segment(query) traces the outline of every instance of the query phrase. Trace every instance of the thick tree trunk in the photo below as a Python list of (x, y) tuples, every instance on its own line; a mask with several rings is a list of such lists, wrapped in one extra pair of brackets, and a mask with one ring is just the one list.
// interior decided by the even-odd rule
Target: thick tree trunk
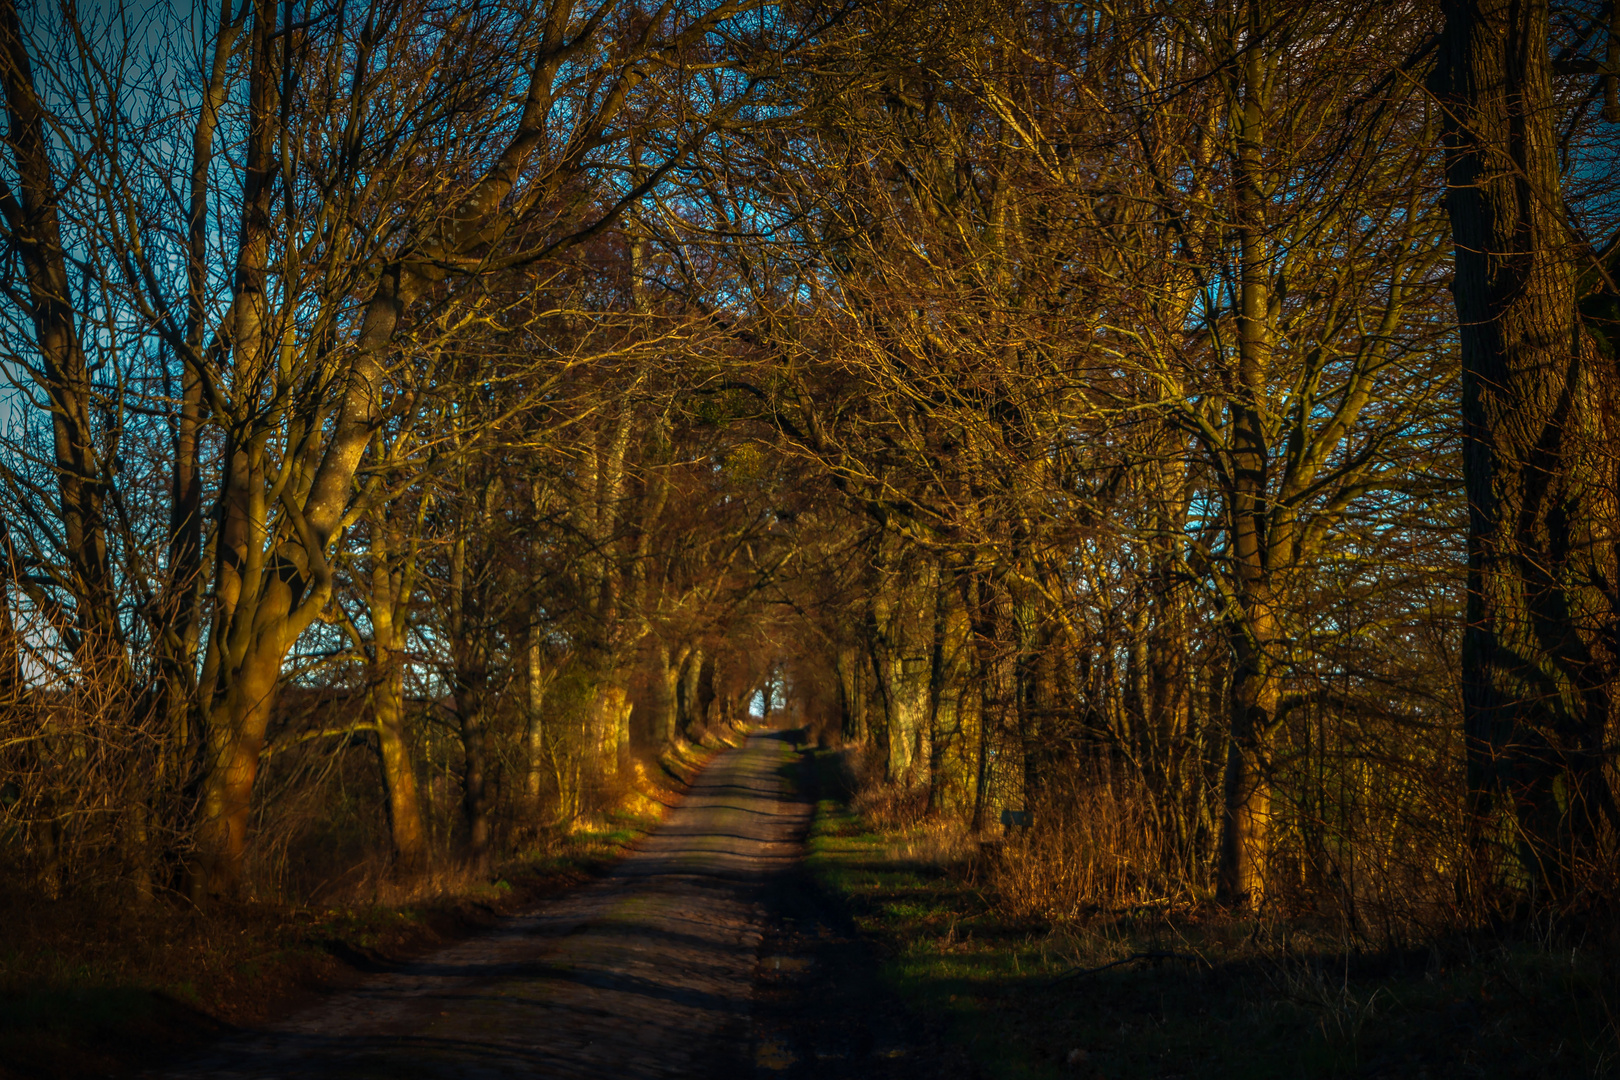
[(370, 513), (369, 553), (371, 560), (369, 610), (372, 633), (369, 680), (370, 701), (389, 822), (395, 874), (408, 878), (427, 868), (428, 844), (414, 764), (405, 729), (405, 621), (414, 587), (416, 554), (413, 545), (391, 534), (392, 523), (385, 508)]
[(699, 730), (703, 723), (700, 687), (702, 673), (708, 661), (703, 649), (694, 647), (687, 652), (676, 684), (676, 701), (675, 732), (678, 737), (690, 741), (695, 731)]
[(698, 676), (696, 706), (697, 723), (701, 726), (700, 730), (705, 732), (720, 719), (718, 715), (719, 709), (723, 708), (716, 683), (717, 675), (717, 664), (713, 655), (705, 652)]
[(605, 780), (614, 781), (620, 776), (623, 760), (630, 743), (630, 726), (633, 704), (627, 691), (621, 682), (622, 675), (616, 668), (601, 675), (603, 682), (597, 687), (592, 709), (592, 732), (596, 746), (596, 759), (599, 773)]
[(1605, 396), (1612, 391), (1613, 371), (1601, 367), (1578, 322), (1575, 290), (1579, 253), (1564, 219), (1549, 46), (1549, 12), (1546, 0), (1445, 0), (1446, 25), (1434, 85), (1446, 110), (1447, 204), (1456, 243), (1455, 295), (1462, 333), (1464, 481), (1469, 505), (1467, 608), (1463, 658), (1464, 710), (1469, 784), (1482, 855), (1502, 842), (1516, 848), (1518, 882), (1561, 896), (1568, 894), (1579, 866), (1593, 857), (1596, 815), (1610, 804), (1601, 758), (1613, 711), (1614, 627), (1613, 478), (1603, 466)]
[(978, 742), (976, 750), (972, 828), (982, 832), (997, 807), (1019, 809), (1024, 807), (1021, 792), (1009, 791), (1014, 779), (1023, 780), (1012, 716), (1017, 712), (1015, 665), (1008, 636), (1011, 619), (1010, 604), (1000, 585), (982, 570), (975, 570), (965, 577), (963, 601), (969, 615), (978, 693)]
[(201, 903), (214, 896), (239, 897), (243, 889), (252, 793), (265, 736), (273, 711), (285, 649), (277, 642), (260, 639), (245, 654), (225, 694), (213, 706), (208, 736), (192, 884), (193, 901)]
[(1221, 902), (1238, 907), (1258, 904), (1264, 897), (1271, 813), (1270, 735), (1280, 700), (1280, 686), (1269, 654), (1273, 646), (1269, 617), (1257, 611), (1246, 629), (1257, 631), (1253, 639), (1244, 631), (1234, 635), (1233, 651), (1237, 661), (1229, 697), (1229, 737), (1223, 789), (1223, 814), (1217, 887)]
[(1016, 638), (1016, 654), (1011, 666), (1022, 775), (1022, 809), (1033, 810), (1042, 801), (1057, 749), (1053, 739), (1054, 670), (1049, 626), (1040, 616), (1038, 607), (1026, 597), (1015, 601), (1013, 628)]
[[(537, 476), (531, 477), (529, 487), (533, 513), (534, 531), (527, 546), (524, 571), (527, 579), (525, 614), (523, 686), (524, 690), (523, 781), (521, 800), (526, 827), (537, 834), (541, 827), (544, 778), (547, 771), (547, 755), (550, 748), (555, 763), (555, 749), (547, 746), (547, 732), (543, 710), (545, 693), (551, 677), (547, 670), (545, 641), (548, 630), (542, 599), (545, 594), (545, 547), (539, 525), (551, 503), (552, 489)], [(559, 802), (563, 794), (559, 777)]]
[(932, 627), (931, 609), (927, 625), (918, 625), (921, 621), (914, 586), (902, 585), (901, 576), (880, 565), (875, 572), (875, 587), (869, 603), (867, 638), (877, 694), (883, 708), (881, 744), (885, 753), (885, 780), (891, 784), (911, 785), (917, 781), (917, 765), (926, 763), (928, 754), (924, 741), (928, 719), (929, 644)]
[[(200, 903), (211, 895), (237, 896), (242, 888), (251, 795), (284, 655), (297, 635), (289, 621), (308, 582), (309, 565), (299, 568), (281, 549), (265, 552), (269, 514), (263, 490), (263, 447), (244, 431), (232, 431), (224, 449), (225, 473), (220, 496), (222, 518), (216, 552), (213, 625), (203, 671), (206, 755), (199, 825), (191, 884), (193, 900)], [(267, 0), (254, 0), (249, 50), (248, 135), (244, 166), (241, 222), (232, 284), (234, 321), (223, 329), (232, 346), (231, 375), (235, 388), (257, 387), (266, 346), (268, 260), (279, 63), (275, 5)], [(267, 563), (285, 571), (265, 573)]]
[(376, 643), (372, 678), (373, 714), (377, 737), (381, 774), (387, 802), (395, 872), (402, 876), (417, 874), (426, 867), (428, 851), (416, 774), (405, 730), (404, 687), (404, 654), (391, 639), (386, 644), (380, 635)]
[(404, 679), (405, 657), (400, 622), (407, 600), (408, 574), (393, 565), (391, 545), (381, 533), (386, 524), (381, 513), (373, 516), (372, 556), (375, 561), (370, 610), (373, 635), (370, 684), (372, 712), (377, 739), (381, 775), (387, 804), (395, 872), (405, 877), (425, 870), (428, 854), (426, 832), (421, 811), (417, 779), (405, 729)]
[(690, 645), (674, 648), (659, 642), (652, 650), (655, 661), (657, 684), (655, 689), (658, 697), (646, 720), (646, 733), (649, 748), (656, 753), (672, 743), (680, 728), (682, 683), (691, 651)]

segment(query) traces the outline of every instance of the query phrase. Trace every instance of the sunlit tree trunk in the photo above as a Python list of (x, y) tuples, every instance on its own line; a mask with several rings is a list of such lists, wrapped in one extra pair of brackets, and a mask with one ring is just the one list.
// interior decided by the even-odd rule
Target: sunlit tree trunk
[(926, 766), (929, 757), (924, 743), (928, 722), (929, 657), (932, 625), (932, 604), (922, 608), (926, 585), (913, 579), (915, 566), (891, 562), (893, 540), (880, 540), (877, 559), (871, 576), (872, 590), (868, 600), (868, 643), (877, 697), (882, 706), (882, 743), (886, 756), (885, 772), (888, 783), (911, 785), (918, 781), (917, 766)]
[[(1231, 404), (1231, 472), (1227, 511), (1234, 595), (1228, 598), (1229, 634), (1236, 663), (1231, 693), (1218, 890), (1222, 902), (1236, 905), (1255, 904), (1262, 900), (1271, 811), (1270, 740), (1281, 689), (1276, 670), (1277, 625), (1274, 607), (1268, 545), (1270, 442), (1265, 414), (1273, 347), (1271, 280), (1275, 272), (1266, 227), (1266, 183), (1262, 158), (1269, 102), (1269, 73), (1276, 60), (1254, 47), (1235, 60), (1241, 74), (1232, 97), (1236, 118), (1233, 188), (1239, 257), (1237, 391)], [(1249, 32), (1259, 32), (1262, 14), (1251, 5)]]
[(415, 551), (408, 540), (400, 551), (397, 537), (390, 537), (386, 511), (378, 509), (371, 514), (370, 556), (372, 564), (369, 610), (372, 634), (370, 664), (370, 696), (392, 844), (395, 872), (406, 877), (426, 869), (428, 847), (414, 762), (406, 732), (404, 682), (406, 655), (406, 627), (415, 574)]
[(624, 674), (615, 667), (600, 674), (590, 712), (595, 740), (595, 758), (598, 771), (605, 779), (612, 781), (618, 778), (631, 741), (630, 732), (633, 703), (623, 682)]
[(660, 641), (653, 651), (656, 662), (656, 671), (658, 700), (647, 722), (647, 732), (650, 748), (658, 752), (671, 743), (680, 728), (680, 705), (683, 676), (691, 650), (690, 646), (672, 647)]
[[(206, 722), (204, 774), (192, 880), (192, 897), (199, 901), (213, 894), (235, 895), (241, 891), (252, 792), (265, 733), (272, 716), (282, 661), (301, 629), (293, 616), (310, 582), (309, 552), (265, 551), (269, 513), (264, 490), (263, 443), (234, 428), (226, 440), (215, 572), (213, 626), (202, 678)], [(277, 12), (271, 0), (256, 0), (252, 8), (249, 49), (248, 133), (244, 167), (242, 214), (233, 283), (233, 322), (225, 334), (232, 347), (231, 380), (245, 404), (256, 404), (273, 330), (267, 326), (267, 287), (281, 61), (276, 35)], [(286, 564), (284, 572), (264, 573), (267, 563)]]
[(613, 415), (613, 424), (586, 450), (576, 513), (580, 531), (590, 546), (584, 562), (581, 585), (588, 604), (591, 628), (585, 650), (586, 662), (597, 683), (588, 709), (595, 760), (602, 776), (611, 782), (618, 777), (622, 758), (629, 744), (631, 703), (626, 685), (625, 657), (633, 650), (624, 620), (624, 570), (620, 556), (623, 538), (618, 536), (625, 507), (625, 466), (634, 424), (633, 409), (622, 403)]
[(953, 694), (955, 669), (952, 628), (953, 606), (953, 592), (946, 569), (940, 565), (934, 580), (934, 599), (927, 696), (927, 754), (928, 812), (932, 814), (940, 811), (942, 789), (947, 779), (944, 767), (944, 756), (949, 745), (943, 725), (947, 710), (955, 707), (959, 729), (959, 692)]
[[(210, 264), (208, 211), (215, 138), (227, 90), (228, 63), (243, 23), (232, 19), (232, 4), (225, 0), (219, 11), (207, 84), (192, 132), (191, 171), (186, 223), (187, 235), (185, 347), (177, 350), (180, 374), (179, 408), (172, 423), (174, 460), (171, 474), (167, 573), (156, 609), (160, 683), (156, 708), (163, 718), (163, 743), (158, 747), (151, 787), (152, 798), (162, 797), (189, 780), (186, 756), (192, 742), (198, 708), (196, 679), (201, 630), (201, 593), (206, 583), (203, 562), (203, 469), (201, 457), (202, 375), (197, 361), (205, 347)], [(155, 896), (154, 864), (160, 854), (154, 837), (151, 799), (137, 801), (134, 879), (137, 897), (145, 903)]]
[(838, 681), (838, 693), (841, 716), (841, 737), (844, 742), (856, 744), (864, 742), (869, 736), (868, 710), (870, 697), (868, 687), (870, 664), (866, 649), (853, 644), (842, 643), (835, 650), (835, 671)]
[(525, 637), (524, 707), (524, 780), (523, 795), (524, 809), (531, 825), (539, 825), (542, 808), (542, 789), (546, 766), (546, 728), (544, 714), (544, 700), (547, 680), (543, 639), (544, 631), (537, 617), (531, 613)]

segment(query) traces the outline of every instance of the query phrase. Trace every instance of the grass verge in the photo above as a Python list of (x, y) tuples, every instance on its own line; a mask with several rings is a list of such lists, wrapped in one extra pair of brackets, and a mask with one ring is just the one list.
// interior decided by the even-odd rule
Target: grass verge
[(1161, 1078), (1429, 1077), (1550, 1078), (1620, 1076), (1614, 940), (1554, 948), (1531, 941), (1455, 938), (1416, 949), (1359, 952), (1309, 924), (1242, 920), (1218, 913), (1160, 911), (1060, 925), (1021, 923), (1003, 917), (983, 887), (985, 856), (942, 839), (937, 828), (877, 830), (840, 800), (821, 798), (810, 832), (807, 863), (820, 886), (844, 903), (861, 931), (883, 955), (882, 976), (913, 1011), (945, 1018), (950, 1039), (963, 1045), (987, 1077)]

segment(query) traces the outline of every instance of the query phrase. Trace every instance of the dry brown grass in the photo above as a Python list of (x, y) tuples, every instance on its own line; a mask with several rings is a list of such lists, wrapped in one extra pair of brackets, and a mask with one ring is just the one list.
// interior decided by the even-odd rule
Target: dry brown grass
[(1125, 780), (1104, 785), (1076, 781), (1048, 794), (1028, 828), (1008, 829), (988, 864), (988, 883), (998, 905), (1008, 917), (1062, 922), (1098, 911), (1156, 905), (1168, 907), (1196, 902), (1201, 896), (1201, 880), (1175, 873), (1174, 843), (1150, 810), (1152, 802)]

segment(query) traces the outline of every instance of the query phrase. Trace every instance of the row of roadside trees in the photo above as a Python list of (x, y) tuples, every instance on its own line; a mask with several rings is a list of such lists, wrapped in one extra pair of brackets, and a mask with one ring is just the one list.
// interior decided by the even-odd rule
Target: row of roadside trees
[(354, 749), (370, 756), (395, 873), (416, 875), (453, 846), (476, 861), (606, 803), (643, 762), (737, 716), (780, 667), (804, 717), (863, 752), (897, 805), (986, 829), (1007, 809), (1033, 813), (1048, 908), (1172, 896), (1336, 905), (1351, 918), (1420, 919), (1532, 894), (1572, 904), (1602, 889), (1614, 846), (1615, 587), (1615, 30), (1603, 4), (1285, 5), (1264, 1), (1022, 5), (1007, 12), (909, 4), (558, 4), (531, 11), (456, 0), (321, 10), (226, 0), (217, 12), (0, 9), (4, 51), (7, 400), (1, 741), (14, 857), (44, 888), (113, 881), (205, 897), (253, 887), (253, 833)]

